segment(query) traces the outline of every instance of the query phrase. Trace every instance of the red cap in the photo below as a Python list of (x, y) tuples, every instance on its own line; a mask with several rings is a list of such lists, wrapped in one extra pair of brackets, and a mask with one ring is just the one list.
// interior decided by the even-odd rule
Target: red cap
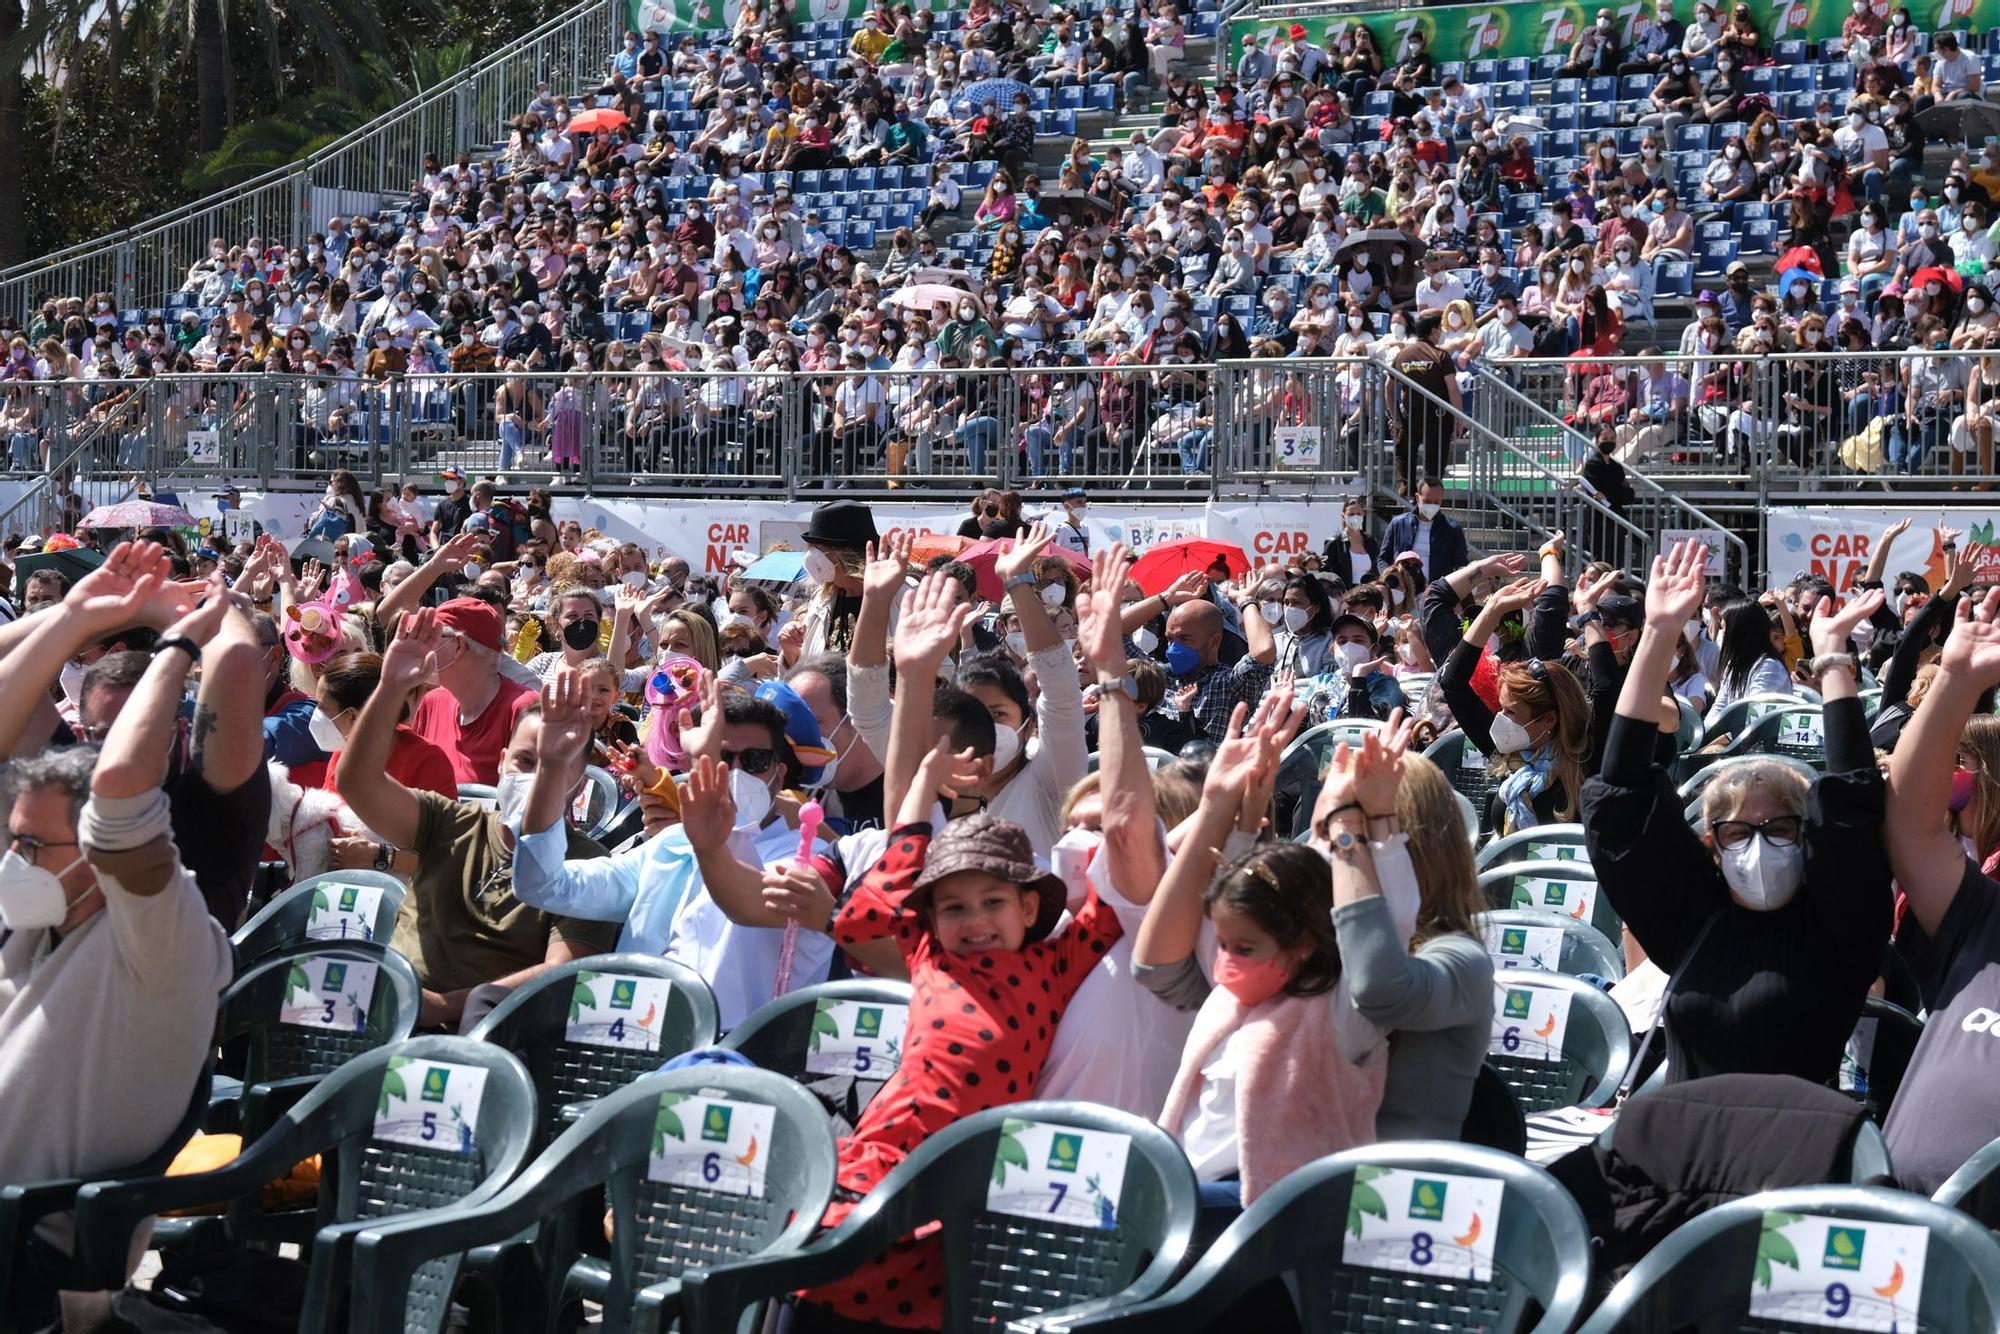
[(476, 598), (458, 597), (447, 601), (437, 608), (436, 617), (437, 621), (463, 635), (467, 639), (497, 653), (501, 649), (503, 624), (499, 613), (489, 604)]
[(1307, 30), (1302, 24), (1294, 23), (1289, 30), (1289, 34), (1291, 38), (1296, 39), (1304, 38), (1307, 34)]

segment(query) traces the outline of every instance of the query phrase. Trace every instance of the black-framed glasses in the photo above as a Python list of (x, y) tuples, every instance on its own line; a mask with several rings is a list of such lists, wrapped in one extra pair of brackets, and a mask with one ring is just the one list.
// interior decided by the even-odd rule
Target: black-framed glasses
[(39, 856), (44, 849), (51, 847), (77, 847), (81, 844), (76, 840), (44, 840), (28, 835), (10, 835), (7, 846), (11, 849), (20, 852), (30, 864), (39, 866)]
[(757, 747), (739, 751), (721, 750), (720, 759), (725, 766), (737, 768), (754, 776), (762, 776), (769, 772), (776, 758), (775, 751), (768, 747)]
[(1732, 849), (1742, 846), (1754, 835), (1762, 835), (1773, 847), (1790, 847), (1797, 844), (1803, 832), (1803, 819), (1797, 816), (1781, 816), (1759, 823), (1740, 821), (1719, 821), (1712, 828), (1718, 846)]

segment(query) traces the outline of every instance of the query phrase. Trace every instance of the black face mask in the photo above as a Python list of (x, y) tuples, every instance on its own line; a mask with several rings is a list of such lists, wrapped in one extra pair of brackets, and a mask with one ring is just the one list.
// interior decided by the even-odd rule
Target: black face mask
[(594, 649), (600, 641), (600, 622), (594, 619), (584, 619), (571, 622), (562, 630), (562, 638), (567, 647), (580, 651)]

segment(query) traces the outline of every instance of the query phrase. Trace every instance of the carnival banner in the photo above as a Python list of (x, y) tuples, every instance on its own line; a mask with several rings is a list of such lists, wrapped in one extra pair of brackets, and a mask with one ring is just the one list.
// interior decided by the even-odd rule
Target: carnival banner
[(1824, 576), (1843, 597), (1863, 573), (1887, 529), (1903, 518), (1911, 519), (1911, 528), (1895, 541), (1882, 572), (1884, 580), (1893, 580), (1900, 571), (1920, 572), (1934, 589), (1944, 578), (1944, 554), (1935, 528), (1941, 524), (1958, 532), (1960, 557), (1974, 561), (1974, 581), (1984, 583), (2000, 582), (2000, 508), (1937, 509), (1852, 507), (1776, 507), (1769, 510), (1766, 566), (1773, 582), (1781, 585), (1804, 573)]

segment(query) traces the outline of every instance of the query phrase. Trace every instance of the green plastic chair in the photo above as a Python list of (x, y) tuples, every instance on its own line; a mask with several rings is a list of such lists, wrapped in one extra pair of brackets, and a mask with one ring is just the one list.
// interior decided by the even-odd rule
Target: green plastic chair
[(1725, 735), (1735, 738), (1755, 719), (1773, 711), (1795, 709), (1810, 702), (1796, 694), (1758, 693), (1734, 701), (1712, 720), (1704, 723), (1700, 744), (1706, 746)]
[[(810, 1070), (810, 1059), (822, 1037), (839, 1026), (833, 1007), (848, 1003), (885, 1009), (900, 1008), (906, 1016), (912, 994), (908, 982), (857, 978), (823, 983), (787, 993), (763, 1005), (727, 1034), (720, 1045), (739, 1052), (760, 1067), (807, 1085), (837, 1077), (839, 1072)], [(862, 1111), (898, 1067), (900, 1044), (866, 1043), (857, 1046), (851, 1085), (839, 1105), (831, 1108), (850, 1125), (857, 1124)]]
[(1675, 699), (1678, 708), (1679, 724), (1676, 735), (1676, 750), (1678, 754), (1686, 754), (1697, 746), (1703, 733), (1702, 714), (1693, 704), (1677, 695)]
[(1700, 812), (1702, 794), (1708, 785), (1729, 769), (1738, 765), (1757, 763), (1778, 763), (1796, 770), (1810, 783), (1819, 777), (1819, 770), (1802, 760), (1787, 756), (1772, 754), (1734, 756), (1705, 766), (1680, 782), (1676, 793), (1685, 804), (1684, 815), (1691, 827), (1699, 831), (1703, 828)]
[[(724, 1065), (647, 1075), (599, 1100), (507, 1188), (478, 1206), (371, 1226), (354, 1243), (356, 1315), (351, 1334), (385, 1334), (402, 1330), (403, 1294), (428, 1263), (517, 1235), (551, 1216), (608, 1205), (614, 1223), (608, 1264), (589, 1262), (570, 1274), (570, 1300), (587, 1295), (602, 1306), (606, 1334), (667, 1329), (681, 1316), (681, 1283), (688, 1271), (722, 1262), (794, 1252), (811, 1238), (832, 1196), (837, 1143), (825, 1113), (810, 1093), (782, 1075)], [(647, 1178), (663, 1096), (713, 1096), (776, 1108), (762, 1196), (736, 1194)]]
[[(318, 1153), (323, 1163), (313, 1229), (304, 1238), (308, 1270), (302, 1334), (342, 1329), (341, 1310), (351, 1292), (348, 1275), (352, 1238), (384, 1218), (426, 1214), (445, 1218), (484, 1201), (506, 1184), (529, 1158), (534, 1132), (534, 1092), (520, 1061), (494, 1046), (455, 1037), (424, 1037), (359, 1055), (325, 1080), (224, 1167), (195, 1175), (138, 1177), (85, 1185), (77, 1195), (78, 1272), (91, 1288), (122, 1287), (131, 1238), (144, 1219), (165, 1210), (227, 1202), (228, 1211), (217, 1223), (217, 1240), (233, 1244), (262, 1238), (260, 1194), (265, 1184), (285, 1177), (297, 1163)], [(430, 1061), (485, 1071), (469, 1152), (444, 1139), (444, 1148), (377, 1137), (377, 1115), (391, 1099), (386, 1080), (404, 1081), (410, 1061)], [(399, 1299), (397, 1327), (412, 1334), (431, 1334), (443, 1327), (460, 1257), (448, 1254), (426, 1263)]]
[(1504, 933), (1510, 930), (1555, 929), (1562, 934), (1557, 968), (1550, 970), (1568, 976), (1594, 975), (1615, 982), (1624, 976), (1623, 960), (1618, 947), (1593, 926), (1560, 913), (1537, 909), (1498, 909), (1479, 915), (1489, 953), (1493, 958), (1497, 970), (1522, 969), (1535, 970), (1535, 965), (1522, 958), (1518, 950), (1507, 950)]
[[(1176, 761), (1176, 756), (1169, 752), (1155, 747), (1145, 746), (1142, 750), (1149, 770), (1156, 771)], [(1087, 773), (1095, 773), (1099, 771), (1101, 760), (1100, 752), (1092, 751), (1087, 759)]]
[[(372, 870), (332, 871), (300, 880), (275, 898), (231, 937), (239, 971), (278, 951), (310, 943), (336, 943), (389, 944), (400, 907), (407, 893), (407, 886), (395, 876)], [(340, 915), (343, 909), (353, 913), (369, 889), (379, 894), (375, 911), (361, 926), (360, 936), (341, 934), (347, 923)], [(316, 934), (312, 923), (315, 911), (324, 915)], [(361, 897), (347, 892), (364, 891)]]
[(1937, 1203), (1966, 1213), (1990, 1229), (2000, 1227), (2000, 1139), (1995, 1139), (1973, 1154), (1940, 1186), (1932, 1198)]
[[(1479, 871), (1479, 883), (1493, 909), (1529, 908), (1559, 911), (1575, 916), (1564, 903), (1565, 892), (1573, 898), (1576, 886), (1599, 884), (1595, 869), (1589, 861), (1532, 861), (1510, 861)], [(1608, 940), (1619, 940), (1623, 922), (1600, 887), (1594, 894), (1587, 916), (1573, 918), (1594, 927)]]
[(1379, 732), (1383, 723), (1367, 719), (1337, 719), (1309, 728), (1288, 744), (1281, 756), (1279, 774), (1273, 790), (1274, 828), (1292, 839), (1309, 831), (1311, 815), (1320, 791), (1323, 776), (1337, 747), (1344, 742), (1353, 746), (1370, 733)]
[[(207, 1130), (240, 1130), (247, 1140), (260, 1135), (282, 1109), (353, 1058), (410, 1037), (420, 1011), (422, 989), (407, 959), (392, 949), (356, 942), (345, 944), (308, 944), (278, 951), (240, 975), (221, 995), (217, 1034), (221, 1052), (218, 1072), (242, 1080), (241, 1097), (213, 1102), (206, 1124)], [(363, 1028), (351, 1030), (302, 1026), (280, 1020), (280, 1009), (297, 987), (306, 986), (306, 968), (319, 961), (342, 964), (372, 964), (377, 970)]]
[[(1843, 1185), (1820, 1185), (1763, 1192), (1711, 1208), (1672, 1233), (1633, 1268), (1582, 1327), (1581, 1334), (1641, 1334), (1684, 1329), (1746, 1331), (1803, 1329), (1809, 1326), (1748, 1316), (1759, 1263), (1768, 1271), (1784, 1261), (1774, 1259), (1766, 1213), (1800, 1216), (1825, 1215), (1864, 1224), (1889, 1223), (1923, 1228), (1929, 1236), (1920, 1292), (1904, 1294), (1897, 1327), (1909, 1334), (1958, 1334), (2000, 1326), (2000, 1240), (1973, 1218), (1932, 1201), (1893, 1189)], [(1830, 1299), (1850, 1311), (1856, 1298), (1845, 1291)], [(1787, 1238), (1774, 1238), (1796, 1254)]]
[(575, 823), (589, 838), (601, 842), (603, 836), (617, 820), (626, 805), (617, 778), (600, 766), (587, 765), (583, 776), (588, 786), (588, 796), (583, 817)]
[[(1196, 1178), (1177, 1142), (1152, 1122), (1093, 1103), (1032, 1101), (982, 1111), (929, 1138), (875, 1187), (842, 1224), (794, 1255), (719, 1266), (684, 1278), (683, 1334), (736, 1334), (745, 1311), (758, 1302), (846, 1277), (919, 1228), (940, 1222), (944, 1259), (943, 1330), (948, 1334), (970, 1334), (975, 1330), (1052, 1328), (1092, 1312), (1116, 1310), (1163, 1293), (1185, 1259), (1197, 1214)], [(1103, 1229), (1066, 1221), (1042, 1221), (986, 1207), (1004, 1130), (1013, 1121), (1039, 1122), (1129, 1137), (1129, 1150), (1115, 1224)]]
[(1593, 1108), (1609, 1105), (1631, 1057), (1631, 1026), (1617, 1003), (1591, 983), (1559, 974), (1523, 970), (1496, 976), (1496, 988), (1564, 991), (1571, 996), (1560, 1059), (1544, 1061), (1527, 1054), (1518, 1039), (1509, 1047), (1505, 1011), (1496, 1003), (1493, 1045), (1485, 1060), (1507, 1081), (1525, 1115), (1574, 1106)]
[[(473, 1040), (492, 1043), (520, 1056), (534, 1082), (541, 1112), (538, 1146), (554, 1140), (573, 1116), (572, 1106), (600, 1098), (657, 1069), (674, 1056), (714, 1043), (719, 1027), (717, 1006), (707, 984), (693, 970), (659, 957), (616, 952), (577, 960), (545, 971), (509, 995), (466, 1035)], [(585, 1018), (578, 997), (579, 984), (617, 978), (657, 978), (670, 983), (666, 1014), (657, 1018), (660, 1038), (657, 1048), (624, 1047), (573, 1041), (567, 1036), (571, 1020)]]
[(1574, 860), (1589, 865), (1585, 844), (1584, 827), (1579, 823), (1560, 823), (1536, 826), (1494, 839), (1479, 851), (1475, 859), (1477, 867), (1482, 870), (1512, 862)]
[[(1443, 770), (1452, 787), (1469, 801), (1479, 822), (1478, 828), (1481, 835), (1491, 832), (1489, 802), (1496, 781), (1486, 760), (1471, 744), (1462, 731), (1452, 730), (1441, 735), (1424, 751), (1424, 755)], [(1468, 750), (1476, 763), (1467, 768), (1465, 759)]]
[[(1482, 1334), (1565, 1334), (1583, 1311), (1591, 1270), (1591, 1240), (1580, 1208), (1547, 1172), (1514, 1156), (1483, 1148), (1429, 1141), (1372, 1145), (1331, 1155), (1292, 1172), (1248, 1207), (1171, 1290), (1159, 1298), (1059, 1324), (1069, 1334), (1172, 1334), (1224, 1328), (1230, 1305), (1256, 1285), (1283, 1274), (1293, 1284), (1306, 1334), (1346, 1334), (1363, 1330), (1478, 1331)], [(1345, 1262), (1343, 1250), (1362, 1213), (1378, 1213), (1380, 1170), (1498, 1179), (1504, 1186), (1490, 1280), (1369, 1268)], [(1362, 1190), (1377, 1200), (1356, 1199)]]
[(1467, 838), (1476, 848), (1481, 837), (1480, 814), (1473, 804), (1463, 793), (1454, 790), (1453, 794)]
[[(209, 1109), (213, 1061), (205, 1062), (194, 1082), (190, 1099), (181, 1119), (156, 1151), (147, 1157), (128, 1166), (93, 1172), (85, 1176), (0, 1185), (0, 1295), (11, 1291), (14, 1274), (27, 1239), (42, 1220), (72, 1207), (79, 1191), (90, 1181), (162, 1176), (177, 1155), (198, 1130)], [(81, 1291), (87, 1286), (73, 1270), (67, 1287)]]
[(1863, 708), (1864, 714), (1871, 722), (1879, 712), (1882, 704), (1883, 692), (1880, 687), (1861, 689), (1858, 693)]
[[(1771, 710), (1752, 720), (1719, 752), (1710, 756), (1694, 757), (1708, 761), (1702, 767), (1747, 755), (1774, 755), (1802, 761), (1817, 771), (1823, 769), (1825, 761), (1823, 706), (1795, 702), (1790, 708)], [(1809, 733), (1809, 738), (1799, 733)]]
[(1871, 1121), (1879, 1125), (1884, 1123), (1924, 1029), (1924, 1021), (1902, 1007), (1879, 997), (1868, 996), (1843, 1059), (1840, 1081), (1842, 1091), (1862, 1102)]

